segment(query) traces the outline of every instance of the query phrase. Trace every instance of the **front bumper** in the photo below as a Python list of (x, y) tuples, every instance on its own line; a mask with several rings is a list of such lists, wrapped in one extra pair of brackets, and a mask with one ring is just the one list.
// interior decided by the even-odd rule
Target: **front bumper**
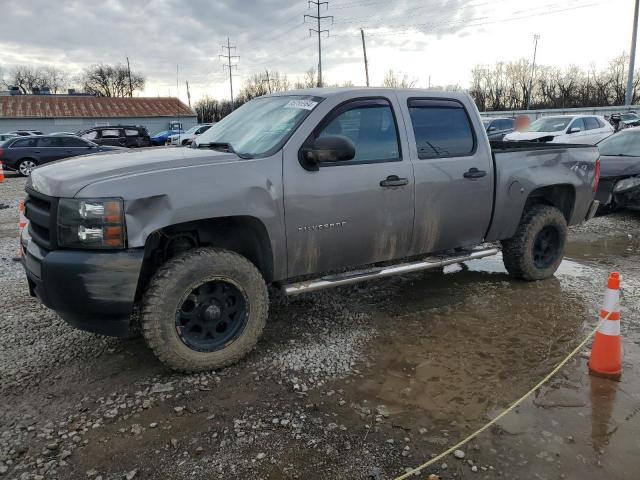
[(130, 335), (131, 319), (139, 277), (144, 255), (144, 249), (134, 249), (112, 252), (104, 252), (73, 250), (61, 250), (47, 251), (38, 246), (30, 237), (27, 228), (22, 231), (21, 242), (23, 253), (21, 260), (27, 276), (30, 294), (38, 297), (44, 305), (54, 310), (69, 324), (79, 329), (110, 336), (126, 336)]

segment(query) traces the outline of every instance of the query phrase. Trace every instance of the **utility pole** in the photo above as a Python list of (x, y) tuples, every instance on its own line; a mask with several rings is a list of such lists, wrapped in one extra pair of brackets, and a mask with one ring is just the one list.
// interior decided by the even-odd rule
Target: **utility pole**
[(633, 90), (635, 61), (637, 37), (639, 8), (640, 0), (635, 0), (634, 20), (632, 32), (632, 40), (630, 56), (627, 87), (625, 98), (625, 105), (631, 105), (633, 100)]
[(129, 89), (130, 97), (132, 97), (132, 87), (131, 74), (129, 60), (128, 56), (126, 57), (127, 63), (128, 79), (129, 85)]
[(527, 101), (526, 110), (530, 110), (531, 96), (533, 85), (533, 80), (535, 72), (536, 57), (537, 51), (537, 46), (540, 35), (535, 33), (534, 38), (534, 51), (533, 58), (531, 75), (529, 83), (529, 87), (527, 97)]
[(318, 37), (318, 77), (317, 86), (321, 88), (323, 84), (322, 79), (322, 64), (321, 41), (322, 33), (329, 35), (329, 30), (321, 30), (321, 24), (322, 20), (330, 18), (333, 23), (333, 16), (321, 16), (320, 11), (321, 5), (326, 5), (327, 10), (328, 8), (329, 1), (312, 0), (308, 0), (308, 6), (315, 5), (317, 8), (317, 15), (311, 15), (305, 14), (302, 20), (306, 21), (307, 17), (317, 21), (317, 29), (309, 29), (310, 35), (315, 32)]
[(191, 108), (191, 99), (190, 95), (189, 84), (187, 80), (186, 82), (186, 88), (187, 92), (188, 104), (189, 108)]
[(366, 50), (366, 46), (364, 32), (362, 28), (360, 29), (361, 33), (363, 50), (364, 58), (364, 62), (366, 78), (366, 86), (368, 87), (370, 86), (369, 77), (368, 63)]
[(229, 36), (227, 40), (227, 45), (222, 45), (223, 50), (227, 49), (226, 50), (226, 54), (220, 55), (218, 56), (226, 59), (227, 63), (223, 65), (223, 71), (226, 66), (229, 70), (231, 105), (231, 109), (234, 109), (233, 89), (232, 76), (232, 69), (235, 68), (237, 69), (237, 64), (232, 64), (232, 59), (239, 59), (240, 57), (236, 55), (231, 55), (232, 50), (236, 50), (236, 47), (230, 45)]

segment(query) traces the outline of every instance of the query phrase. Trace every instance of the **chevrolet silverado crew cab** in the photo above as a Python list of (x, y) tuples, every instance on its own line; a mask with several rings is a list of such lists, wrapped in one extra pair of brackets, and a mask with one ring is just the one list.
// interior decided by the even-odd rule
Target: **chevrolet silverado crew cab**
[(69, 159), (34, 169), (26, 188), (26, 214), (30, 225), (22, 232), (23, 261), (31, 293), (75, 327), (102, 334), (124, 336), (138, 323), (150, 348), (169, 367), (183, 371), (209, 370), (227, 365), (246, 355), (260, 338), (268, 313), (268, 285), (292, 294), (457, 263), (502, 252), (505, 268), (512, 276), (529, 281), (552, 277), (562, 259), (568, 226), (592, 217), (597, 206), (593, 199), (598, 180), (599, 158), (597, 147), (515, 142), (490, 144), (477, 109), (469, 95), (409, 89), (304, 89), (264, 96), (248, 102), (198, 137), (191, 148), (165, 148), (102, 154), (99, 162), (86, 158)]

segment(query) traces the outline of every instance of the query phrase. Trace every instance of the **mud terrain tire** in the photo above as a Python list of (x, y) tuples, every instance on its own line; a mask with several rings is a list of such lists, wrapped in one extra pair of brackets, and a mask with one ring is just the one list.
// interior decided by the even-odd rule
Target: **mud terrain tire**
[[(220, 368), (237, 362), (252, 350), (260, 337), (266, 321), (269, 303), (266, 284), (258, 269), (246, 258), (227, 250), (211, 248), (199, 248), (184, 253), (168, 261), (155, 273), (143, 298), (141, 325), (143, 334), (148, 345), (162, 362), (172, 369), (184, 372), (206, 371)], [(193, 313), (198, 322), (183, 326), (185, 307), (191, 301), (190, 308), (186, 310)], [(236, 311), (225, 318), (228, 301), (242, 305), (242, 310), (238, 307), (228, 307), (242, 312), (236, 317)], [(227, 324), (224, 319), (230, 319), (227, 325), (233, 325), (233, 336), (225, 339)], [(221, 339), (225, 344), (214, 345), (220, 339), (217, 332), (219, 325), (224, 325)], [(237, 292), (233, 298), (223, 296), (230, 290)]]
[(502, 251), (504, 266), (511, 276), (521, 279), (531, 281), (539, 280), (551, 277), (555, 272), (563, 259), (564, 249), (568, 233), (566, 220), (561, 212), (555, 207), (544, 205), (533, 205), (525, 212), (513, 237), (502, 241)]

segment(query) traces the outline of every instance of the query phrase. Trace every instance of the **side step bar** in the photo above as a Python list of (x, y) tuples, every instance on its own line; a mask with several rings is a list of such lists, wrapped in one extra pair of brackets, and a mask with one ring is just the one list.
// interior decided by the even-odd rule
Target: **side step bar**
[(385, 267), (354, 271), (345, 273), (327, 276), (317, 279), (299, 282), (283, 286), (284, 290), (287, 295), (293, 295), (333, 287), (356, 283), (368, 280), (381, 278), (423, 270), (435, 268), (490, 256), (497, 254), (501, 250), (498, 248), (487, 248), (479, 250), (473, 250), (461, 255), (437, 257), (428, 257), (422, 260)]

